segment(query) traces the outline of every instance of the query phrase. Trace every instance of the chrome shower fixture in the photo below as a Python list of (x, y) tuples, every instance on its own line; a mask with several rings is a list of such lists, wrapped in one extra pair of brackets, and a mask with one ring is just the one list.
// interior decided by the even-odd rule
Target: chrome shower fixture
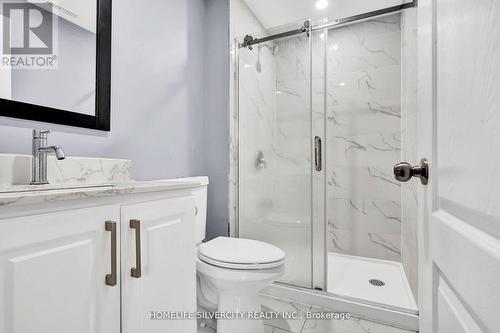
[(260, 38), (255, 38), (250, 35), (246, 35), (243, 40), (243, 42), (238, 46), (241, 48), (247, 48), (251, 51), (253, 49), (252, 45), (262, 43), (276, 39), (283, 38), (294, 35), (299, 34), (306, 33), (307, 37), (310, 37), (311, 28), (311, 24), (309, 20), (306, 20), (300, 29), (293, 30), (284, 32), (269, 36)]

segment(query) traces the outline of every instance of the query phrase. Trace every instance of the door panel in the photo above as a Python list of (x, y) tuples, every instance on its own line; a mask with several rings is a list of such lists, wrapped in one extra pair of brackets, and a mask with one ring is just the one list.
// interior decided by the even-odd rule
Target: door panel
[(468, 309), (466, 307), (461, 301), (459, 297), (446, 281), (440, 272), (437, 272), (436, 277), (436, 286), (435, 290), (437, 302), (436, 309), (440, 319), (437, 323), (437, 332), (469, 333), (482, 332), (475, 320), (471, 316)]
[[(463, 307), (468, 309), (469, 315), (486, 328), (493, 332), (500, 327), (500, 318), (497, 314), (500, 301), (500, 292), (491, 292), (495, 290), (500, 291), (500, 241), (447, 212), (440, 210), (432, 215), (430, 232), (431, 238), (431, 251), (435, 264), (446, 278), (456, 297), (463, 303)], [(435, 279), (434, 284), (439, 287), (440, 279)], [(451, 246), (442, 246), (450, 243)]]
[[(238, 165), (238, 237), (260, 240), (277, 246), (286, 252), (285, 273), (280, 280), (285, 283), (308, 288), (313, 288), (312, 273), (312, 183), (313, 173), (312, 168), (314, 139), (312, 135), (311, 86), (311, 39), (302, 34), (285, 39), (277, 39), (257, 46), (252, 49), (242, 48), (238, 49), (238, 120), (239, 142)], [(316, 287), (322, 287), (319, 283)]]
[[(196, 312), (196, 269), (194, 228), (195, 208), (194, 199), (189, 197), (163, 200), (126, 206), (122, 206), (122, 251), (123, 255), (122, 272), (122, 317), (124, 333), (161, 332), (192, 333), (196, 332), (196, 320), (173, 320), (163, 319), (157, 320), (151, 319), (151, 312), (173, 311), (178, 312)], [(135, 231), (130, 228), (129, 220), (140, 220), (141, 239), (140, 244), (142, 264), (142, 275), (138, 278), (132, 277), (130, 269), (136, 266), (136, 245)]]
[[(467, 311), (467, 315), (463, 314), (457, 315), (457, 320), (462, 321), (466, 317), (471, 317), (470, 321), (476, 326), (485, 328), (484, 332), (493, 332), (500, 327), (500, 318), (495, 314), (499, 311), (496, 305), (500, 304), (500, 292), (491, 292), (495, 290), (500, 291), (500, 242), (486, 233), (474, 227), (469, 223), (450, 214), (450, 211), (440, 210), (431, 215), (430, 226), (430, 250), (433, 262), (440, 272), (433, 282), (435, 291), (442, 292), (441, 284), (444, 278), (448, 281), (446, 290), (453, 291), (453, 297), (461, 302), (455, 302), (462, 311)], [(437, 326), (451, 324), (448, 317), (441, 318), (440, 303), (434, 313)], [(455, 332), (453, 331), (436, 331), (440, 332)]]
[(500, 302), (500, 172), (500, 156), (497, 151), (500, 140), (500, 118), (497, 113), (500, 108), (500, 26), (500, 9), (494, 0), (462, 1), (420, 0), (419, 6), (419, 138), (421, 155), (431, 160), (431, 181), (423, 193), (422, 217), (420, 233), (421, 272), (420, 281), (420, 296), (421, 332), (453, 333), (458, 332), (500, 332), (500, 318), (497, 313)]
[[(88, 291), (95, 289), (96, 277), (93, 273), (93, 266), (92, 254), (98, 240), (94, 235), (88, 235), (88, 239), (76, 241), (57, 247), (51, 245), (20, 256), (13, 256), (8, 259), (6, 267), (6, 284), (12, 287), (7, 290), (7, 306), (12, 312), (12, 332), (35, 332), (42, 326), (49, 332), (61, 332), (62, 325), (70, 325), (75, 332), (95, 332), (94, 321), (81, 315), (86, 313), (96, 314), (96, 298), (87, 300)], [(64, 320), (54, 320), (54, 314), (64, 314)], [(72, 296), (62, 301), (60, 297), (51, 297), (58, 294)], [(28, 320), (27, 313), (33, 314)], [(33, 297), (38, 301), (32, 303)]]
[(51, 333), (82, 332), (118, 333), (120, 329), (120, 299), (119, 278), (117, 285), (112, 287), (105, 284), (105, 277), (110, 271), (110, 234), (105, 229), (105, 221), (110, 220), (118, 222), (119, 210), (118, 206), (105, 206), (101, 207), (4, 220), (0, 220), (0, 300), (0, 333), (30, 333), (34, 332)]

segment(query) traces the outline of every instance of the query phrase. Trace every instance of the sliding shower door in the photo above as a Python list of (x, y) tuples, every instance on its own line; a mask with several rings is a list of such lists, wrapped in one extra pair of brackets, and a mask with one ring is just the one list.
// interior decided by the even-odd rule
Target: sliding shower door
[(275, 40), (253, 46), (252, 50), (245, 48), (239, 48), (238, 61), (239, 172), (238, 209), (239, 237), (261, 240), (276, 245), (286, 252), (285, 275), (281, 278), (282, 282), (303, 287), (312, 288), (313, 263), (312, 226), (313, 146), (311, 100), (311, 40), (305, 33), (290, 38)]
[[(240, 237), (255, 239), (275, 244), (286, 252), (286, 272), (281, 282), (327, 292), (337, 297), (393, 307), (409, 313), (416, 313), (417, 309), (412, 293), (416, 294), (418, 253), (415, 228), (417, 200), (415, 183), (401, 184), (393, 179), (392, 166), (402, 160), (415, 160), (415, 89), (414, 56), (415, 52), (414, 17), (394, 13), (367, 20), (313, 27), (309, 34), (301, 33), (285, 39), (277, 39), (238, 50), (238, 195), (238, 224)], [(402, 35), (401, 24), (405, 24), (406, 35)]]

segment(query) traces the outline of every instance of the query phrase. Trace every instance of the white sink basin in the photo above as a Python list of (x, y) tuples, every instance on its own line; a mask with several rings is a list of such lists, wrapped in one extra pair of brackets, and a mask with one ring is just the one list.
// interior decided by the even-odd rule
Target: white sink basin
[(0, 192), (5, 193), (14, 193), (34, 191), (63, 190), (86, 188), (93, 188), (112, 187), (117, 184), (131, 182), (131, 161), (127, 160), (98, 158), (76, 157), (67, 157), (65, 160), (59, 161), (53, 156), (48, 156), (47, 163), (47, 173), (48, 185), (29, 185), (31, 178), (31, 155), (0, 154)]

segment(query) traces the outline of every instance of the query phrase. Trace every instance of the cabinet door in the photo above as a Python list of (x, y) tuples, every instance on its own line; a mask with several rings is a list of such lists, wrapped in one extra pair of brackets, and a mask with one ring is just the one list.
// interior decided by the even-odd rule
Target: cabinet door
[[(81, 209), (9, 219), (0, 219), (0, 333), (95, 333), (120, 333), (120, 298), (119, 275), (115, 286), (105, 285), (105, 275), (111, 273), (111, 231), (105, 231), (106, 220), (118, 223), (119, 215), (119, 206), (103, 206), (89, 209)], [(117, 235), (116, 254), (119, 257), (119, 227), (117, 223), (116, 228)]]
[[(122, 326), (123, 333), (196, 333), (196, 320), (173, 320), (153, 319), (152, 312), (172, 311), (179, 312), (189, 311), (194, 312), (196, 308), (196, 269), (194, 232), (195, 210), (194, 198), (189, 197), (168, 199), (126, 206), (122, 206), (121, 216), (122, 228)], [(138, 229), (140, 233), (140, 241), (137, 236)], [(140, 263), (136, 262), (140, 258)]]

